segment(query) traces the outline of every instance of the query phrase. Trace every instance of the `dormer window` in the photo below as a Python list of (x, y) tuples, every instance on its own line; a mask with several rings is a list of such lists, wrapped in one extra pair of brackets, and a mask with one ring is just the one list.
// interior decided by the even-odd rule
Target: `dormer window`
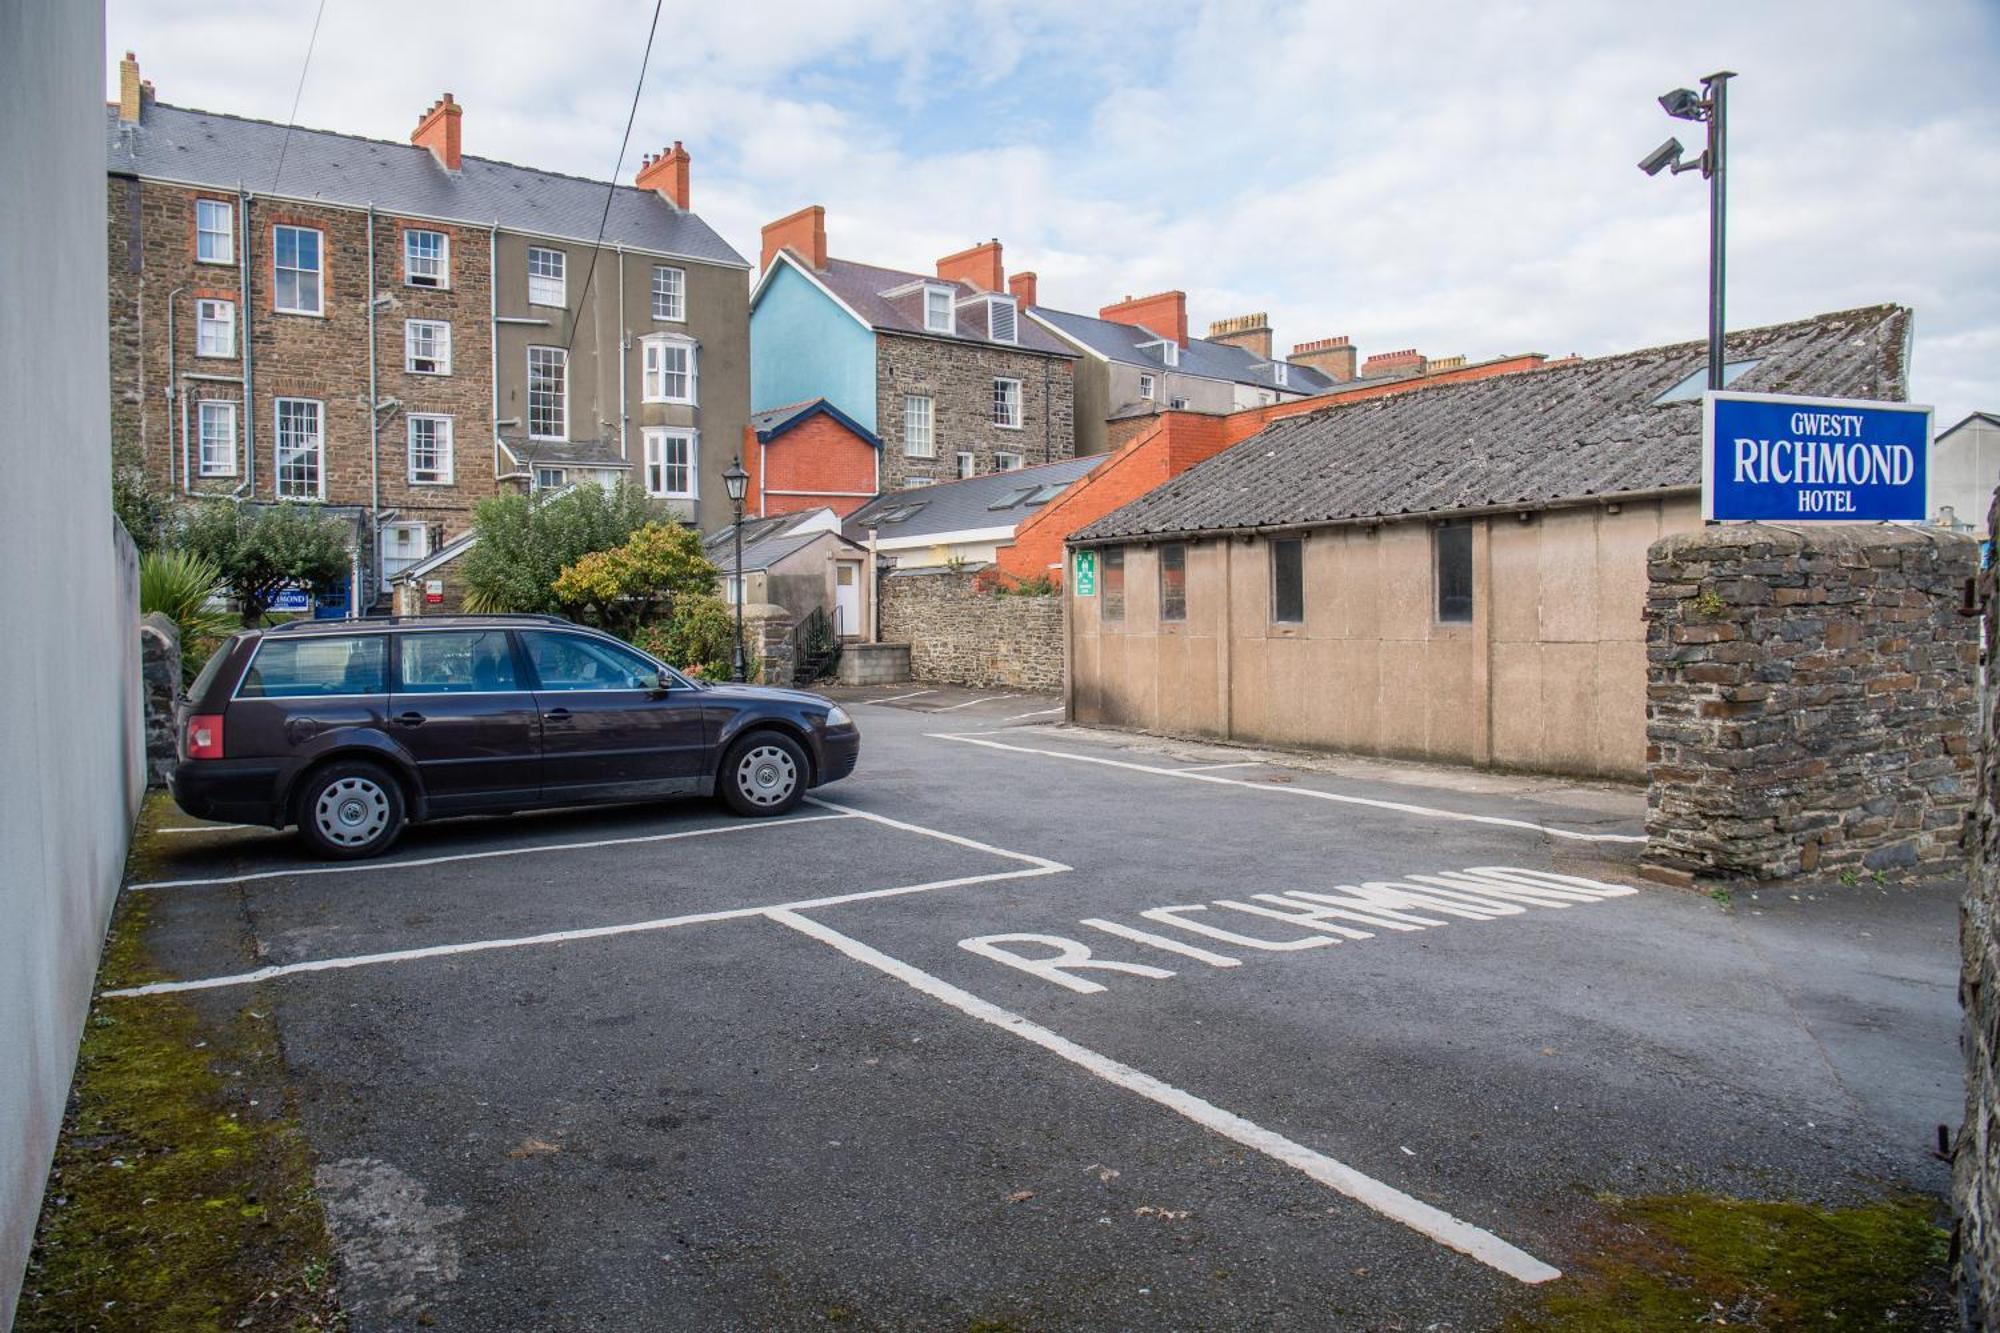
[(1273, 363), (1272, 369), (1276, 386), (1281, 387), (1288, 387), (1288, 365), (1284, 363)]
[(1141, 350), (1157, 349), (1163, 365), (1168, 368), (1175, 368), (1178, 364), (1179, 347), (1172, 339), (1162, 339), (1141, 345)]
[(925, 328), (927, 332), (950, 334), (955, 333), (955, 311), (952, 291), (948, 287), (927, 285), (924, 289), (924, 306)]
[(989, 335), (992, 341), (1011, 344), (1017, 343), (1017, 312), (1015, 300), (1011, 297), (993, 296), (988, 300), (988, 317)]

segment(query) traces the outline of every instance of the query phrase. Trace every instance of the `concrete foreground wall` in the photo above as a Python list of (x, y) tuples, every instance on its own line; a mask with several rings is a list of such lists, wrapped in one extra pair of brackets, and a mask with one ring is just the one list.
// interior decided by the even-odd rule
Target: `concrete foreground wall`
[[(1989, 668), (1981, 684), (1978, 789), (1970, 840), (1971, 874), (1961, 913), (1961, 1047), (1966, 1066), (1967, 1106), (1954, 1153), (1954, 1187), (1960, 1258), (1957, 1289), (1967, 1328), (2000, 1328), (2000, 934), (2000, 791), (2000, 675)], [(1995, 606), (1993, 572), (1982, 574), (1985, 641), (2000, 643), (2000, 609)], [(2000, 510), (1998, 502), (1985, 518), (1989, 525)]]
[(0, 1327), (10, 1327), (105, 929), (145, 777), (135, 554), (111, 515), (103, 119), (103, 14), (98, 4), (0, 4), (0, 178), (11, 185), (0, 200), (0, 395), (17, 409), (0, 436), (0, 471), (9, 477), (7, 516), (0, 526), (0, 681), (0, 755)]
[(1303, 549), (1304, 621), (1273, 623), (1271, 552), (1265, 539), (1209, 539), (1186, 547), (1186, 620), (1161, 621), (1157, 545), (1126, 545), (1123, 621), (1104, 620), (1101, 595), (1070, 598), (1072, 719), (1081, 723), (1535, 771), (1635, 779), (1645, 774), (1645, 607), (1647, 547), (1663, 535), (1700, 524), (1694, 499), (1671, 499), (1472, 518), (1473, 606), (1471, 621), (1448, 623), (1437, 618), (1433, 525), (1422, 520), (1322, 528), (1306, 535)]
[(891, 574), (881, 582), (881, 636), (884, 641), (910, 644), (910, 676), (919, 681), (1016, 690), (1059, 691), (1063, 683), (1063, 602), (1059, 596), (996, 595), (977, 587), (972, 575), (943, 570)]
[(1649, 787), (1647, 864), (1664, 875), (1770, 878), (1834, 871), (1954, 870), (1963, 864), (1962, 834), (1973, 800), (1980, 622), (1962, 613), (1967, 584), (1977, 570), (1977, 543), (1966, 537), (1927, 528), (1861, 525), (1792, 528), (1750, 524), (1713, 527), (1663, 540), (1652, 548), (1647, 612)]

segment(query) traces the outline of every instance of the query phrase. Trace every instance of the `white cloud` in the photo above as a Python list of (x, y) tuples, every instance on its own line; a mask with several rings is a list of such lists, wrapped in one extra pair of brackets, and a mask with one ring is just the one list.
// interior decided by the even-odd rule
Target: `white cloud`
[[(1194, 322), (1267, 309), (1282, 343), (1347, 332), (1367, 352), (1415, 345), (1434, 353), (1603, 352), (1701, 335), (1705, 326), (1706, 198), (1697, 177), (1646, 179), (1632, 164), (1671, 132), (1696, 150), (1701, 127), (1667, 120), (1652, 98), (1725, 63), (1742, 72), (1732, 91), (1730, 310), (1734, 327), (1892, 299), (1918, 308), (1913, 394), (1938, 405), (1943, 424), (2000, 397), (2000, 99), (1988, 74), (2000, 52), (2000, 16), (1981, 0), (1795, 0), (1755, 5), (1688, 0), (1673, 9), (1573, 1), (1358, 6), (1242, 0), (1195, 4), (775, 0), (666, 8), (626, 168), (678, 137), (693, 151), (696, 206), (739, 250), (754, 256), (761, 223), (812, 201), (826, 204), (835, 253), (910, 269), (991, 234), (1004, 239), (1011, 268), (1035, 267), (1051, 303), (1087, 310), (1127, 293), (1185, 287)], [(420, 9), (329, 0), (299, 122), (398, 140), (445, 87), (465, 103), (468, 151), (601, 178), (611, 168), (651, 7), (640, 0), (587, 0), (552, 11), (516, 0), (431, 0)], [(167, 101), (284, 120), (314, 4), (111, 2), (107, 31), (116, 50), (135, 46)]]

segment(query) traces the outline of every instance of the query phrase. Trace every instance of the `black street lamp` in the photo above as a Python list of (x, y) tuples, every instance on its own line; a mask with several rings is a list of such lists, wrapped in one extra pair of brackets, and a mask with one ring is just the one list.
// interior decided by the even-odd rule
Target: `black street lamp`
[(1637, 165), (1651, 177), (1670, 167), (1673, 174), (1699, 169), (1710, 187), (1709, 342), (1707, 387), (1712, 390), (1723, 389), (1725, 238), (1726, 100), (1728, 80), (1736, 76), (1731, 71), (1721, 71), (1702, 78), (1706, 98), (1686, 88), (1671, 91), (1658, 99), (1665, 113), (1677, 119), (1707, 123), (1707, 147), (1695, 161), (1682, 161), (1683, 145), (1672, 137)]
[(742, 547), (742, 529), (749, 474), (742, 468), (740, 454), (723, 474), (723, 483), (734, 510), (735, 620), (734, 677), (738, 683), (746, 682), (746, 665), (743, 628), (744, 578)]

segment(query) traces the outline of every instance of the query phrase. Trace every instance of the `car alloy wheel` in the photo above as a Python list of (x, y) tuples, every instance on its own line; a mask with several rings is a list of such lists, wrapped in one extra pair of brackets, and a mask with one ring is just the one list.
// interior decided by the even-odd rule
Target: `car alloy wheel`
[(792, 756), (774, 744), (762, 744), (752, 748), (743, 755), (737, 766), (736, 779), (738, 790), (747, 802), (760, 808), (779, 806), (790, 798), (798, 783), (798, 768)]
[(389, 796), (379, 783), (365, 776), (348, 775), (326, 785), (320, 792), (314, 808), (315, 829), (328, 842), (341, 848), (356, 849), (368, 846), (383, 837), (389, 826), (392, 814)]

